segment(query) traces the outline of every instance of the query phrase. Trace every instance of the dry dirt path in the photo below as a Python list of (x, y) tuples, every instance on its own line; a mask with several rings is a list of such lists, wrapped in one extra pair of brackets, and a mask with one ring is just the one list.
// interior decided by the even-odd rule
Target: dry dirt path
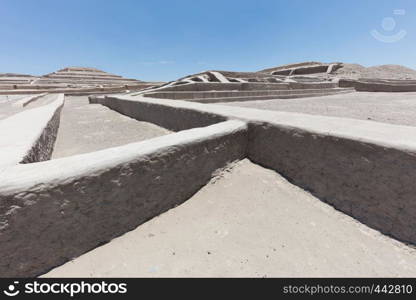
[(70, 96), (65, 98), (65, 103), (61, 113), (61, 119), (57, 138), (52, 156), (52, 159), (96, 151), (108, 148), (144, 140), (163, 135), (170, 134), (168, 130), (147, 122), (140, 122), (136, 120), (125, 116), (117, 112), (99, 104), (89, 104), (87, 96)]

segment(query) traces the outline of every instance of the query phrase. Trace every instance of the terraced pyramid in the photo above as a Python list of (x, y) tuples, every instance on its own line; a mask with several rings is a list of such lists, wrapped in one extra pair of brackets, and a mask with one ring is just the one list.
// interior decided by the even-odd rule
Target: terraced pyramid
[(68, 67), (55, 72), (38, 77), (29, 75), (13, 74), (6, 73), (0, 75), (0, 94), (19, 94), (50, 93), (92, 94), (101, 93), (109, 93), (139, 90), (156, 85), (161, 83), (145, 82), (135, 79), (124, 78), (121, 76), (105, 72), (94, 68), (78, 67)]
[(91, 87), (116, 86), (123, 84), (142, 83), (140, 80), (123, 78), (122, 76), (116, 75), (99, 70), (94, 68), (74, 67), (68, 67), (49, 74), (45, 75), (38, 79), (34, 80), (33, 84), (42, 85), (57, 85), (68, 86)]
[(17, 84), (30, 84), (37, 77), (33, 76), (24, 74), (10, 73), (0, 73), (0, 89), (2, 89), (2, 86), (6, 85)]

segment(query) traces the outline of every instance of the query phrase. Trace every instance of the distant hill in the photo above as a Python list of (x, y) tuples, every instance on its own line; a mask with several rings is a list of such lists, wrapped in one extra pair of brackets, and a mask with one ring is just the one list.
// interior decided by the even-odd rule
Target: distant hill
[(341, 77), (356, 79), (361, 78), (369, 78), (373, 79), (377, 78), (382, 79), (416, 79), (416, 70), (400, 65), (382, 65), (369, 67), (365, 67), (361, 65), (357, 64), (343, 64), (343, 67), (334, 72), (334, 75), (338, 75)]
[[(259, 71), (257, 73), (266, 73), (270, 74), (274, 72), (278, 72), (283, 70), (312, 68), (316, 66), (328, 66), (332, 64), (339, 64), (339, 67), (335, 69), (331, 72), (331, 76), (354, 79), (362, 78), (381, 79), (416, 79), (416, 70), (400, 65), (382, 65), (369, 67), (365, 67), (359, 64), (341, 63), (333, 63), (311, 62), (303, 62), (301, 63), (297, 63), (284, 65), (270, 68)], [(322, 75), (323, 72), (317, 72), (315, 75)], [(312, 72), (310, 75), (314, 75)]]

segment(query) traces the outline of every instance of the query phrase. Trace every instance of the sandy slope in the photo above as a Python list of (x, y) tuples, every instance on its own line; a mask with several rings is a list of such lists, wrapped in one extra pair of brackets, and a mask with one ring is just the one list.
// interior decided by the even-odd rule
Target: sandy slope
[(341, 68), (334, 73), (339, 76), (344, 77), (356, 79), (361, 78), (372, 78), (395, 79), (416, 79), (416, 70), (411, 69), (403, 66), (397, 65), (384, 65), (369, 67), (367, 68), (358, 64), (346, 64)]

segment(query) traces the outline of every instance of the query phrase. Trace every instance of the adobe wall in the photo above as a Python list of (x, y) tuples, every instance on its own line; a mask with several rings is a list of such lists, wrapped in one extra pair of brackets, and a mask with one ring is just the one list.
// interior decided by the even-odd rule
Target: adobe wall
[(26, 89), (27, 87), (26, 85), (22, 90), (19, 85), (14, 85), (13, 89), (7, 90), (0, 89), (0, 95), (6, 95), (29, 94), (52, 93), (64, 93), (67, 95), (71, 94), (74, 95), (88, 95), (98, 93), (117, 93), (124, 92), (127, 90), (138, 90), (153, 86), (155, 84), (151, 83), (147, 84), (148, 83), (139, 84), (128, 84), (115, 86), (97, 87), (81, 87), (77, 88), (71, 87), (50, 88), (44, 85), (32, 85), (32, 89)]
[(375, 82), (367, 81), (369, 82), (342, 79), (338, 82), (340, 87), (354, 87), (357, 91), (376, 92), (416, 92), (416, 84), (405, 82), (393, 82), (381, 81)]
[(81, 155), (37, 163), (15, 166), (0, 175), (0, 277), (25, 277), (38, 275), (126, 232), (135, 228), (142, 223), (187, 200), (211, 179), (215, 172), (230, 163), (246, 156), (247, 128), (245, 123), (238, 121), (230, 121), (203, 128), (193, 129), (141, 142)]
[(310, 132), (306, 129), (290, 128), (271, 123), (251, 123), (249, 133), (249, 145), (248, 156), (252, 161), (268, 168), (276, 170), (294, 184), (299, 186), (343, 212), (371, 227), (405, 242), (416, 243), (416, 186), (414, 182), (416, 175), (416, 149), (409, 151), (362, 141), (358, 139), (340, 137), (328, 130), (328, 134)]
[(289, 89), (289, 84), (285, 83), (254, 83), (250, 82), (244, 83), (220, 83), (210, 82), (204, 83), (200, 82), (198, 83), (194, 83), (184, 84), (166, 87), (161, 87), (160, 91), (205, 91), (209, 91), (213, 90), (220, 91), (239, 90), (243, 91), (256, 90), (285, 90)]
[(314, 83), (294, 82), (290, 82), (289, 84), (291, 89), (327, 89), (336, 88), (340, 87), (338, 83), (339, 82), (324, 82)]
[(51, 156), (59, 125), (60, 115), (61, 110), (64, 103), (64, 95), (60, 94), (54, 102), (41, 107), (28, 110), (18, 113), (6, 119), (0, 121), (0, 169), (20, 163), (27, 163), (47, 160)]
[(47, 95), (47, 93), (42, 93), (44, 94), (38, 94), (29, 96), (15, 102), (14, 105), (24, 107), (33, 102), (41, 98), (42, 97)]
[(134, 228), (153, 217), (185, 201), (207, 183), (216, 171), (231, 162), (247, 157), (254, 162), (277, 171), (292, 182), (361, 222), (403, 241), (416, 244), (416, 184), (416, 128), (366, 121), (283, 112), (277, 112), (218, 105), (206, 105), (192, 102), (123, 96), (119, 97), (90, 97), (90, 103), (100, 103), (136, 119), (155, 123), (166, 128), (180, 132), (138, 143), (60, 159), (28, 164), (10, 165), (0, 176), (0, 276), (5, 277), (38, 275)]
[[(320, 89), (309, 89), (287, 90), (268, 90), (246, 91), (198, 91), (166, 92), (162, 91), (158, 92), (150, 92), (143, 95), (145, 97), (164, 99), (186, 100), (206, 103), (219, 102), (226, 102), (228, 98), (237, 98), (248, 99), (244, 101), (250, 101), (250, 97), (254, 100), (259, 97), (263, 97), (263, 99), (270, 99), (287, 97), (288, 98), (305, 97), (312, 97), (315, 95), (327, 95), (346, 92), (350, 92), (355, 90), (347, 89), (324, 88)], [(239, 101), (238, 99), (233, 101)]]
[(209, 112), (205, 113), (197, 110), (178, 109), (174, 107), (161, 104), (143, 101), (125, 100), (121, 100), (116, 97), (90, 97), (89, 99), (90, 103), (97, 103), (102, 104), (122, 114), (138, 120), (152, 123), (173, 131), (178, 131), (192, 128), (209, 126), (227, 120), (227, 118)]
[(301, 66), (284, 69), (274, 71), (270, 74), (275, 75), (293, 75), (297, 74), (302, 75), (308, 74), (325, 73), (328, 71), (329, 65), (313, 65), (309, 66)]
[(186, 119), (189, 114), (193, 115), (194, 119), (203, 118), (208, 115), (229, 119), (238, 119), (248, 122), (249, 126), (248, 158), (259, 164), (272, 169), (287, 177), (292, 182), (309, 191), (321, 199), (331, 204), (336, 208), (354, 217), (365, 224), (405, 242), (416, 243), (416, 197), (416, 187), (413, 183), (416, 176), (416, 128), (375, 122), (343, 118), (327, 117), (294, 113), (269, 111), (217, 105), (208, 105), (177, 100), (167, 100), (146, 98), (131, 100), (114, 99), (107, 99), (107, 103), (116, 102), (119, 109), (124, 106), (129, 111), (141, 111), (143, 107), (157, 107), (165, 113), (154, 118), (177, 119)]

